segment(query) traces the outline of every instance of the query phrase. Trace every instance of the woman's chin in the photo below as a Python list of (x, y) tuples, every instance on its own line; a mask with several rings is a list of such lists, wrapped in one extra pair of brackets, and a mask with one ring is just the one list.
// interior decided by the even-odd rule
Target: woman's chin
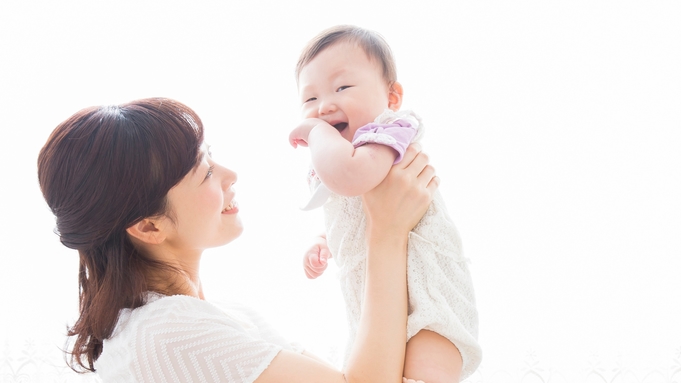
[(229, 232), (227, 234), (226, 232), (225, 241), (222, 245), (225, 245), (233, 241), (239, 237), (243, 232), (244, 228), (240, 219), (237, 216), (236, 222), (229, 228)]

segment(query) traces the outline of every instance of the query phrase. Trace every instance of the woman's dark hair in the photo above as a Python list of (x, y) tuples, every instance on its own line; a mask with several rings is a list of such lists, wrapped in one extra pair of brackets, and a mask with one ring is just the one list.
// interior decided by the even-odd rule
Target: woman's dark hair
[(94, 370), (94, 363), (101, 354), (104, 340), (110, 337), (118, 320), (121, 309), (138, 307), (144, 304), (145, 293), (150, 287), (147, 283), (148, 273), (168, 267), (151, 259), (136, 249), (127, 234), (127, 228), (145, 218), (169, 214), (166, 194), (200, 161), (200, 146), (203, 141), (203, 127), (200, 119), (190, 108), (174, 100), (152, 97), (116, 106), (93, 107), (81, 110), (60, 124), (52, 133), (40, 152), (38, 160), (38, 177), (43, 196), (56, 218), (56, 232), (65, 246), (78, 250), (80, 259), (79, 276), (79, 298), (80, 316), (68, 332), (69, 337), (74, 337), (69, 366), (81, 372)]

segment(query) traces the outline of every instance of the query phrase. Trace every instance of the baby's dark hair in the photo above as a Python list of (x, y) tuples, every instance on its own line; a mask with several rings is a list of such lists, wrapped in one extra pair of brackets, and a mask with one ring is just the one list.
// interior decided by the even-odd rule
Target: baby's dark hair
[(397, 80), (395, 63), (391, 49), (383, 37), (376, 32), (349, 25), (338, 25), (325, 30), (311, 40), (302, 52), (298, 61), (295, 72), (296, 79), (297, 81), (303, 68), (319, 54), (325, 49), (339, 42), (353, 42), (357, 44), (362, 48), (369, 58), (377, 60), (381, 65), (384, 79), (390, 88)]

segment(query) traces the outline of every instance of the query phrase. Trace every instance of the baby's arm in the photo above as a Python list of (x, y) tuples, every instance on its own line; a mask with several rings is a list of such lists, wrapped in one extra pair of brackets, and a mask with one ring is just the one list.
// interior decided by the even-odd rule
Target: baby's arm
[(331, 191), (344, 196), (356, 196), (361, 195), (377, 186), (386, 176), (394, 162), (397, 155), (396, 151), (388, 146), (377, 144), (368, 144), (355, 148), (352, 143), (343, 138), (334, 127), (319, 119), (306, 119), (291, 133), (290, 141), (293, 146), (309, 146), (311, 153), (313, 167), (318, 177)]

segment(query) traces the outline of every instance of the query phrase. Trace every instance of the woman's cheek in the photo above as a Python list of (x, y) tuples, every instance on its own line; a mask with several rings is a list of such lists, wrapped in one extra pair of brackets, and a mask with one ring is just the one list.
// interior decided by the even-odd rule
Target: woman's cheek
[(205, 197), (204, 207), (205, 205), (208, 214), (213, 213), (221, 214), (224, 204), (224, 200), (222, 191), (219, 187), (219, 185), (216, 187), (211, 188), (209, 193)]

